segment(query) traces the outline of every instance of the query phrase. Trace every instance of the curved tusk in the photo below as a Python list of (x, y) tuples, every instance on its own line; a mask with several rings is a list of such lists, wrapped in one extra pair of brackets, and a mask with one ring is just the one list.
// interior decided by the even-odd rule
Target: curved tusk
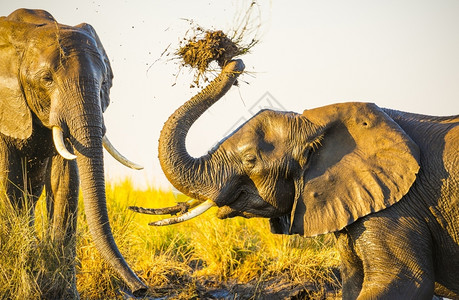
[(177, 205), (171, 207), (155, 208), (147, 208), (135, 206), (128, 206), (128, 209), (138, 213), (153, 215), (163, 215), (167, 214), (174, 215), (179, 214), (181, 215), (188, 212), (190, 208), (193, 209), (200, 204), (202, 204), (202, 202), (195, 199), (191, 199), (185, 202), (178, 202)]
[(153, 215), (163, 215), (167, 214), (174, 215), (178, 213), (182, 214), (188, 212), (190, 205), (185, 202), (180, 202), (175, 206), (171, 207), (157, 208), (148, 208), (133, 206), (128, 206), (128, 209), (138, 213)]
[(114, 147), (105, 135), (102, 140), (104, 148), (108, 151), (109, 154), (122, 164), (130, 168), (138, 170), (144, 169), (142, 168), (144, 167), (137, 164), (132, 162), (125, 157), (116, 149)]
[(56, 126), (52, 127), (53, 138), (54, 144), (57, 151), (62, 157), (68, 160), (72, 160), (76, 159), (76, 155), (73, 154), (69, 152), (69, 151), (66, 147), (64, 141), (63, 133), (62, 129)]
[(191, 219), (195, 217), (200, 215), (215, 205), (214, 201), (208, 200), (197, 206), (192, 210), (184, 214), (179, 216), (161, 220), (154, 222), (149, 223), (149, 225), (156, 226), (163, 226), (170, 225), (183, 222)]

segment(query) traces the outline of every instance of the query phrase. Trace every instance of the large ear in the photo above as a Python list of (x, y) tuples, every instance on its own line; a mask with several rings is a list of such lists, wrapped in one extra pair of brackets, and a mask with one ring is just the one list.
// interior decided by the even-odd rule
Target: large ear
[[(21, 37), (20, 33), (24, 31), (23, 24), (3, 18), (0, 21), (0, 132), (13, 138), (24, 139), (28, 138), (32, 132), (32, 116), (23, 94), (19, 79), (19, 58), (21, 50), (13, 45), (14, 36)], [(21, 27), (17, 31), (15, 27)]]
[(86, 23), (83, 23), (76, 26), (78, 28), (85, 30), (89, 35), (93, 37), (97, 44), (99, 50), (103, 58), (106, 70), (106, 84), (102, 87), (101, 94), (101, 99), (103, 113), (110, 103), (109, 92), (112, 85), (113, 74), (110, 62), (102, 43), (97, 34), (95, 30), (91, 25)]
[(419, 149), (406, 133), (381, 109), (374, 104), (362, 103), (342, 103), (305, 111), (303, 117), (323, 130), (320, 142), (311, 156), (305, 173), (301, 191), (292, 215), (292, 232), (311, 236), (339, 230), (368, 214), (385, 209), (400, 200), (408, 191), (415, 180), (419, 168)]

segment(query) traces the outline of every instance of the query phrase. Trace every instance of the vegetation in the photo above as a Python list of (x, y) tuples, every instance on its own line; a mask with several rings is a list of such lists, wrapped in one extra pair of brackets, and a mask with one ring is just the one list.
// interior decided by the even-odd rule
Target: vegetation
[[(109, 184), (107, 188), (107, 199), (112, 229), (119, 248), (131, 266), (150, 287), (148, 296), (169, 299), (327, 299), (339, 295), (338, 253), (333, 246), (333, 236), (322, 236), (314, 239), (270, 234), (268, 221), (263, 219), (241, 219), (220, 220), (215, 217), (215, 210), (188, 222), (166, 227), (151, 227), (146, 224), (160, 217), (137, 214), (126, 209), (130, 205), (160, 207), (186, 200), (180, 195), (151, 188), (143, 191), (134, 189), (128, 180), (118, 184)], [(35, 226), (30, 227), (27, 213), (16, 213), (9, 204), (0, 201), (0, 299), (40, 299), (49, 291), (63, 285), (64, 275), (70, 266), (60, 254), (66, 251), (56, 248), (46, 234), (46, 205), (42, 199), (38, 202)], [(129, 297), (128, 291), (117, 276), (100, 257), (91, 240), (80, 200), (77, 241), (77, 287), (82, 299), (124, 299)]]

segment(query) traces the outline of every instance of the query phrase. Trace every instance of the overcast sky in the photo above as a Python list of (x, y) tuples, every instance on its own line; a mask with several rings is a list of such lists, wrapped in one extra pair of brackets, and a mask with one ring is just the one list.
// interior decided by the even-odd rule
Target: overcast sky
[[(243, 57), (248, 73), (243, 75), (240, 86), (233, 89), (201, 118), (190, 131), (187, 142), (190, 153), (196, 156), (204, 154), (229, 131), (263, 107), (271, 106), (278, 109), (300, 112), (306, 109), (338, 102), (353, 101), (373, 102), (383, 107), (431, 115), (459, 114), (459, 0), (359, 0), (285, 1), (259, 1), (253, 16), (254, 29), (260, 24), (258, 36), (260, 43), (253, 48), (251, 53)], [(138, 187), (153, 186), (170, 187), (161, 170), (157, 157), (157, 142), (162, 125), (173, 111), (199, 90), (189, 88), (193, 78), (186, 70), (177, 77), (179, 64), (160, 56), (167, 47), (173, 50), (191, 25), (183, 19), (192, 20), (204, 28), (230, 31), (236, 28), (241, 16), (252, 1), (235, 0), (227, 1), (186, 1), (82, 0), (71, 2), (59, 0), (15, 0), (0, 2), (0, 15), (7, 15), (17, 8), (41, 8), (50, 12), (59, 23), (74, 25), (84, 22), (93, 25), (102, 41), (111, 61), (115, 76), (114, 85), (111, 91), (112, 102), (105, 114), (107, 134), (114, 145), (129, 158), (145, 167), (143, 171), (129, 170), (106, 156), (106, 173), (110, 181), (130, 176)]]

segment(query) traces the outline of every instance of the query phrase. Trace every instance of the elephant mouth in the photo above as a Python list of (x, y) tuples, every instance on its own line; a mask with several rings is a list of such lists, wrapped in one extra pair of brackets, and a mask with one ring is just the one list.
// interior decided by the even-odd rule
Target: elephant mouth
[(223, 219), (236, 217), (239, 216), (243, 216), (243, 213), (235, 210), (228, 206), (219, 207), (219, 208), (217, 212), (217, 216), (219, 219)]
[(223, 206), (218, 209), (217, 214), (217, 218), (222, 219), (238, 217), (251, 218), (258, 217), (262, 217), (262, 216), (248, 212), (239, 211), (234, 209), (229, 206)]
[(237, 216), (241, 216), (242, 212), (240, 212), (230, 207), (231, 203), (237, 203), (238, 199), (240, 199), (243, 194), (246, 194), (242, 191), (238, 192), (235, 197), (228, 201), (218, 201), (218, 198), (216, 202), (217, 203), (225, 203), (222, 205), (218, 205), (219, 207), (217, 213), (217, 218), (221, 219), (232, 218)]
[(220, 206), (217, 212), (217, 217), (220, 219), (232, 218), (240, 216), (246, 218), (258, 217), (258, 215), (249, 212), (245, 210), (245, 205), (249, 203), (253, 197), (259, 198), (259, 196), (250, 193), (244, 190), (242, 190), (230, 201), (226, 205)]

